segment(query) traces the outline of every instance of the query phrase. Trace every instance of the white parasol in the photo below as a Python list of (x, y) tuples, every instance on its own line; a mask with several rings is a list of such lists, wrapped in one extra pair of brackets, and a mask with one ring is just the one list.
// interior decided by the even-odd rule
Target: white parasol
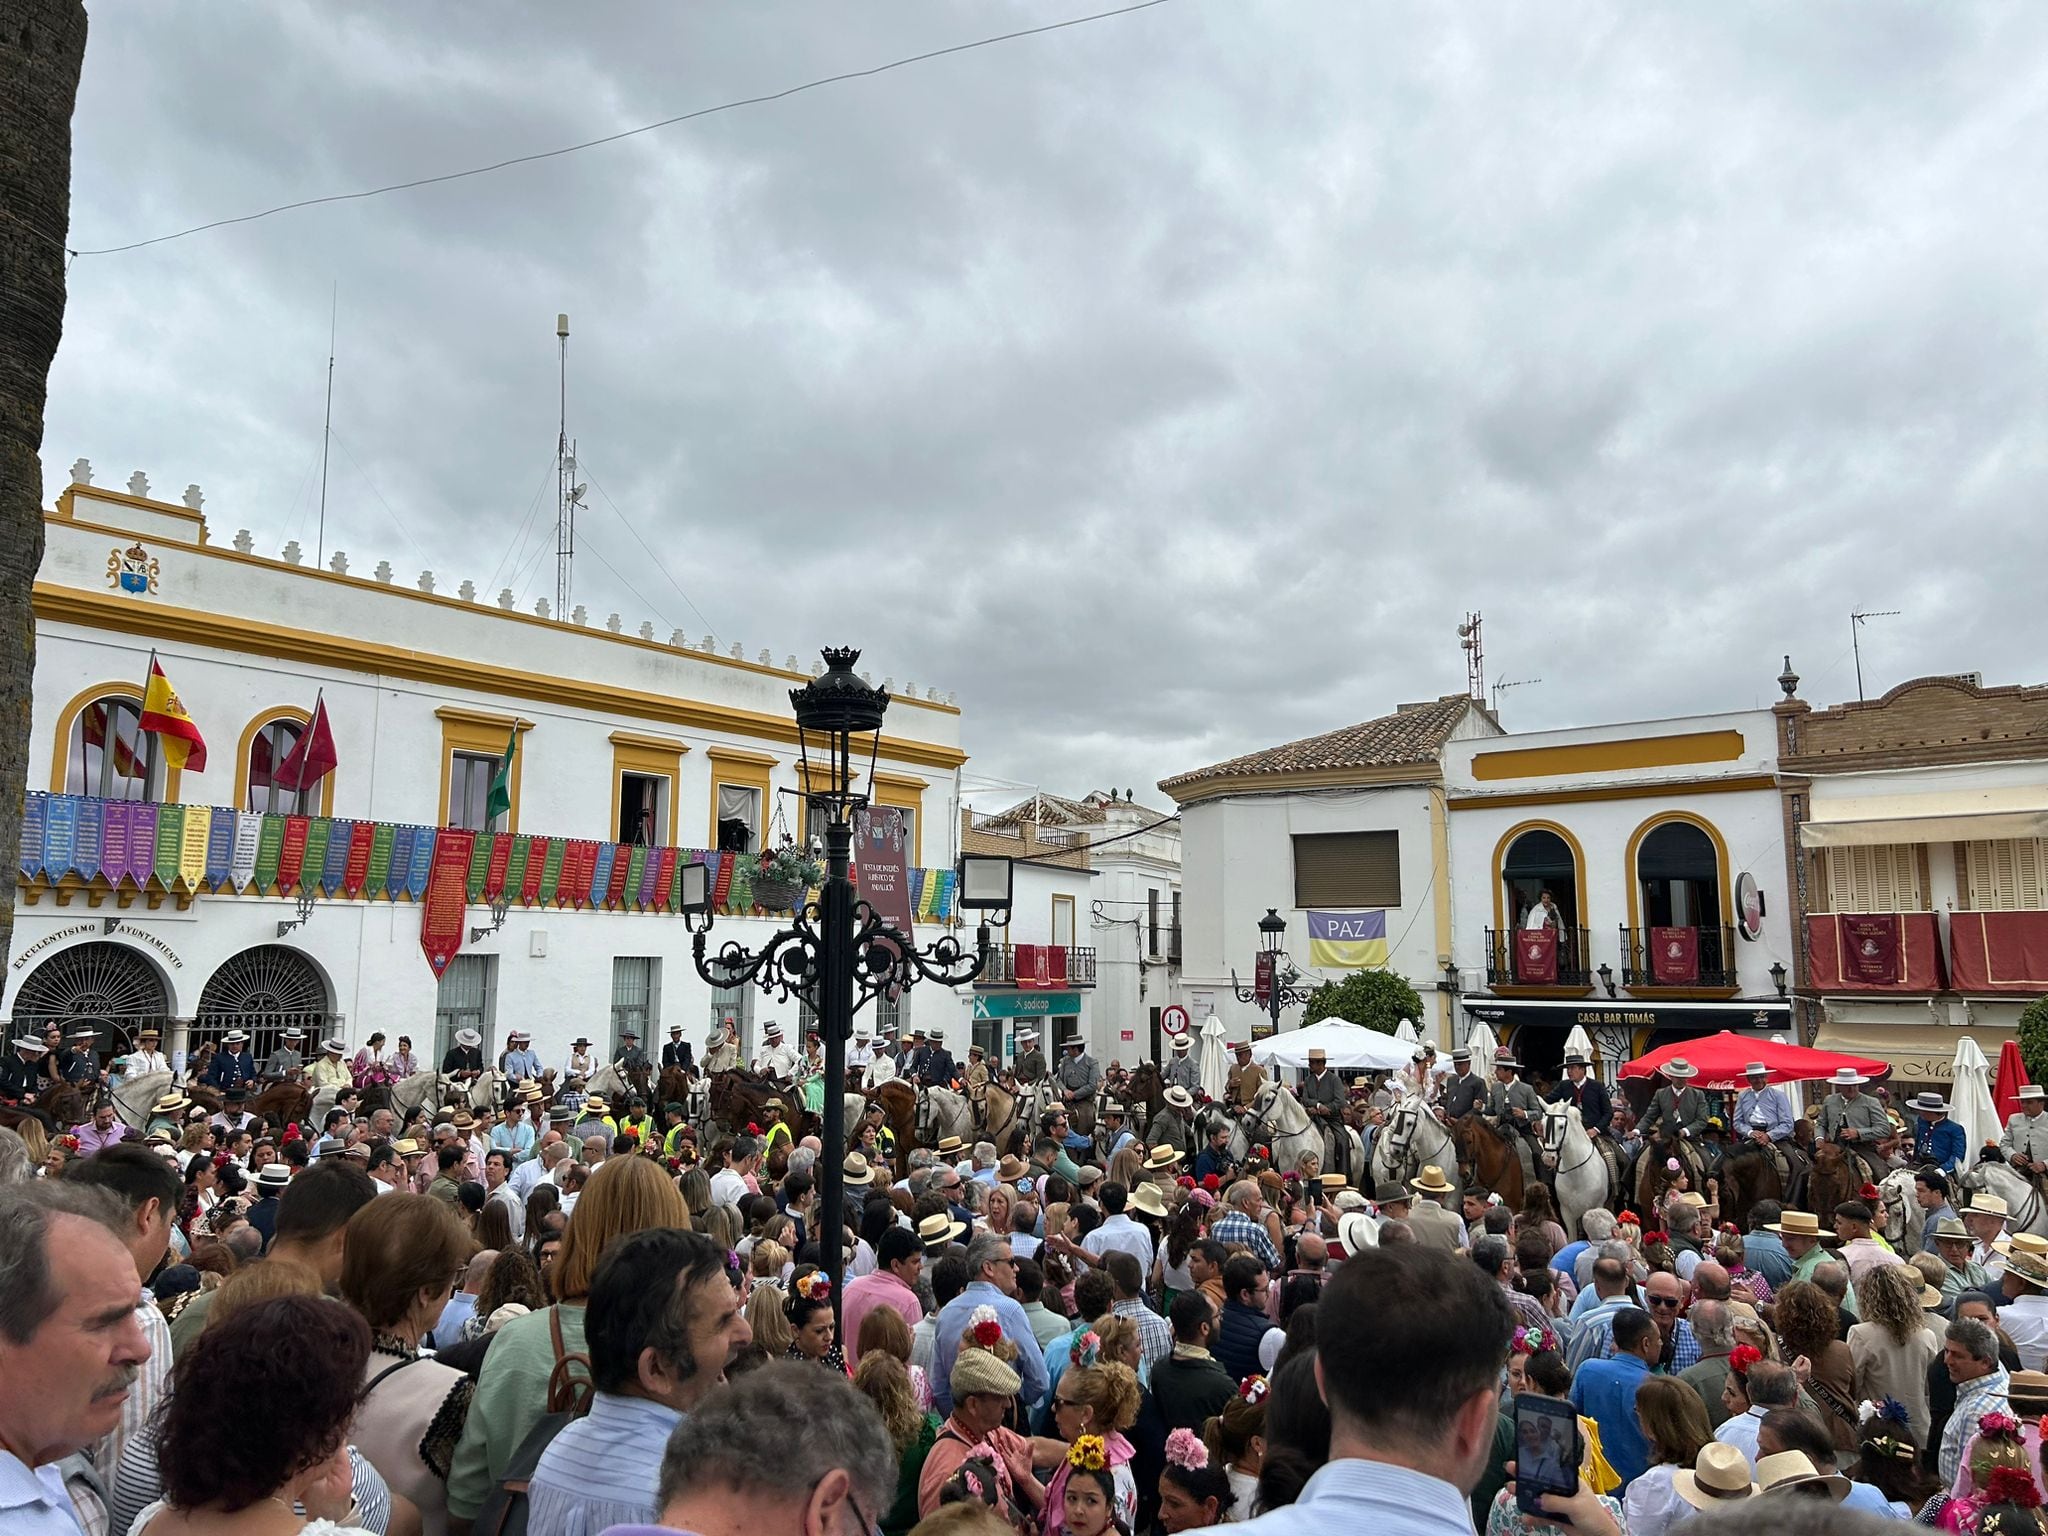
[(1394, 1038), (1412, 1048), (1420, 1042), (1414, 1021), (1404, 1017), (1398, 1021), (1394, 1034)]
[(1225, 1096), (1228, 1072), (1225, 1045), (1227, 1031), (1218, 1016), (1212, 1012), (1201, 1026), (1198, 1068), (1202, 1090), (1213, 1101), (1221, 1102)]
[(1482, 1077), (1487, 1077), (1492, 1071), (1494, 1058), (1498, 1050), (1497, 1040), (1489, 1025), (1482, 1021), (1474, 1021), (1465, 1043), (1471, 1054), (1473, 1069)]
[(1328, 1066), (1334, 1069), (1360, 1069), (1392, 1071), (1408, 1064), (1413, 1048), (1403, 1046), (1391, 1036), (1345, 1020), (1329, 1018), (1299, 1030), (1286, 1031), (1253, 1044), (1253, 1060), (1265, 1065), (1305, 1069), (1310, 1049), (1322, 1049), (1326, 1054)]
[[(1986, 1057), (1973, 1037), (1964, 1034), (1958, 1041), (1952, 1072), (1950, 1118), (1963, 1127), (1965, 1134), (1964, 1170), (1974, 1165), (1979, 1151), (1989, 1139), (1996, 1139), (2002, 1132), (1991, 1090), (1991, 1071)], [(1904, 1114), (1910, 1114), (1902, 1103), (1894, 1106)]]
[(1589, 1062), (1595, 1060), (1594, 1047), (1589, 1035), (1583, 1025), (1574, 1025), (1565, 1042), (1565, 1052), (1567, 1056), (1575, 1052), (1582, 1054)]

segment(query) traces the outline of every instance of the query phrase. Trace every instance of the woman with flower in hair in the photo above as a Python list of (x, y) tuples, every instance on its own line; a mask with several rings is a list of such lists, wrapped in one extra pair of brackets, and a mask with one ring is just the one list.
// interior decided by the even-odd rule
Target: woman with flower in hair
[(842, 1350), (836, 1339), (836, 1321), (832, 1310), (830, 1279), (821, 1269), (794, 1281), (784, 1307), (793, 1335), (787, 1350), (787, 1359), (822, 1362), (845, 1375), (846, 1367)]
[(1895, 1399), (1887, 1398), (1880, 1402), (1864, 1401), (1859, 1406), (1861, 1425), (1859, 1446), (1858, 1479), (1876, 1488), (1898, 1518), (1912, 1521), (1937, 1490), (1933, 1479), (1920, 1465), (1920, 1451), (1909, 1424), (1907, 1408)]
[(1250, 1519), (1254, 1513), (1259, 1476), (1265, 1458), (1265, 1405), (1269, 1390), (1267, 1377), (1254, 1375), (1242, 1382), (1237, 1395), (1205, 1423), (1204, 1434), (1211, 1464), (1222, 1469), (1232, 1493), (1232, 1501), (1218, 1517), (1220, 1522), (1235, 1523)]
[(1930, 1504), (1921, 1516), (1922, 1522), (1935, 1524), (1939, 1529), (1982, 1536), (1981, 1518), (1991, 1506), (2016, 1504), (2030, 1490), (2036, 1506), (2040, 1501), (2039, 1490), (2019, 1420), (2003, 1410), (1983, 1414), (1977, 1421), (1977, 1432), (1964, 1450), (1954, 1484), (1945, 1499)]
[(1075, 1536), (1132, 1536), (1131, 1518), (1119, 1509), (1113, 1477), (1107, 1465), (1103, 1443), (1097, 1436), (1083, 1436), (1071, 1447), (1048, 1493), (1047, 1533), (1059, 1528)]
[(1057, 1439), (1034, 1442), (1034, 1461), (1043, 1464), (1047, 1450), (1058, 1464), (1048, 1485), (1045, 1536), (1062, 1536), (1061, 1490), (1072, 1469), (1071, 1450), (1085, 1441), (1099, 1446), (1102, 1463), (1114, 1485), (1116, 1511), (1125, 1529), (1135, 1525), (1139, 1493), (1131, 1463), (1136, 1450), (1125, 1434), (1136, 1422), (1141, 1404), (1141, 1391), (1136, 1372), (1126, 1364), (1099, 1358), (1085, 1349), (1059, 1380), (1051, 1402), (1052, 1422)]
[(1170, 1432), (1165, 1449), (1166, 1464), (1159, 1481), (1159, 1527), (1170, 1536), (1229, 1522), (1236, 1494), (1224, 1467), (1213, 1458), (1205, 1442), (1184, 1427)]

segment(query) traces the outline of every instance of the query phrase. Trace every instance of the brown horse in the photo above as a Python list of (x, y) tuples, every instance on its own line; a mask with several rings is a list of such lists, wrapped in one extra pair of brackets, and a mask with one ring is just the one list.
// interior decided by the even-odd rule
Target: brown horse
[(907, 1177), (909, 1155), (914, 1146), (917, 1103), (916, 1089), (911, 1083), (899, 1078), (882, 1083), (867, 1095), (870, 1101), (881, 1104), (885, 1113), (885, 1120), (895, 1139), (895, 1171), (898, 1178)]
[(661, 1069), (657, 1085), (657, 1104), (678, 1103), (687, 1105), (691, 1082), (688, 1074), (680, 1067), (671, 1066)]
[(27, 1103), (19, 1106), (0, 1106), (0, 1125), (12, 1129), (35, 1113), (40, 1113), (57, 1132), (65, 1132), (89, 1118), (88, 1102), (76, 1085), (61, 1081), (45, 1089)]
[(1470, 1114), (1455, 1119), (1450, 1126), (1453, 1141), (1458, 1146), (1461, 1169), (1468, 1171), (1463, 1181), (1465, 1189), (1487, 1189), (1497, 1193), (1510, 1209), (1519, 1209), (1525, 1190), (1525, 1177), (1520, 1155), (1512, 1142), (1482, 1115)]
[(1751, 1208), (1759, 1201), (1772, 1200), (1784, 1205), (1795, 1204), (1803, 1189), (1809, 1164), (1797, 1147), (1762, 1149), (1752, 1142), (1741, 1143), (1724, 1156), (1719, 1169), (1721, 1218), (1746, 1232)]
[(1127, 1122), (1141, 1137), (1164, 1106), (1165, 1087), (1162, 1075), (1156, 1063), (1146, 1061), (1132, 1069), (1126, 1082), (1125, 1097), (1129, 1114)]
[(1808, 1179), (1806, 1205), (1820, 1217), (1824, 1227), (1830, 1223), (1837, 1205), (1855, 1199), (1861, 1186), (1868, 1181), (1867, 1170), (1842, 1144), (1828, 1141), (1815, 1141), (1813, 1168)]

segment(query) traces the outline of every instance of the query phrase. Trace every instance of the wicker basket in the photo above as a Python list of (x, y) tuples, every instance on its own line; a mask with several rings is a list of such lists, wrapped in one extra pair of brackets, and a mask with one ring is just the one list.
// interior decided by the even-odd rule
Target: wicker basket
[(794, 911), (805, 895), (804, 888), (795, 883), (772, 880), (756, 876), (751, 885), (751, 894), (754, 905), (763, 910), (773, 912)]

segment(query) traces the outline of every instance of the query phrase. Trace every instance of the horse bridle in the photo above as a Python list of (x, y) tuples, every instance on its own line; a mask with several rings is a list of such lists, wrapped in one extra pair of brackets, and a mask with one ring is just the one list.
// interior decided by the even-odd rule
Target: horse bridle
[[(1579, 1161), (1567, 1167), (1561, 1161), (1563, 1143), (1569, 1129), (1568, 1110), (1560, 1103), (1547, 1108), (1544, 1116), (1546, 1152), (1557, 1161), (1556, 1174), (1560, 1177), (1599, 1159), (1598, 1148), (1589, 1132), (1587, 1155)], [(1548, 1128), (1554, 1120), (1561, 1128), (1555, 1146), (1548, 1145)]]

